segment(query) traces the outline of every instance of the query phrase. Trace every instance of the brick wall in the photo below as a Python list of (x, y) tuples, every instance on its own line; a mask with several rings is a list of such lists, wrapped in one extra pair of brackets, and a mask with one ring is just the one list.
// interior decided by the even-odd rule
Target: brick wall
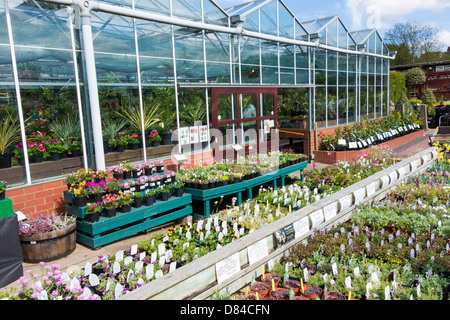
[[(63, 192), (68, 190), (63, 178), (62, 179), (50, 182), (35, 184), (28, 186), (10, 189), (6, 191), (6, 197), (12, 200), (13, 206), (13, 210), (23, 212), (27, 217), (31, 217), (41, 215), (48, 215), (54, 213), (64, 213), (66, 204), (63, 199)], [(201, 164), (209, 164), (213, 162), (213, 156), (212, 151), (188, 156), (188, 161), (184, 163), (184, 167), (188, 167)], [(178, 169), (177, 164), (174, 160), (171, 159), (164, 161), (165, 169), (175, 171)]]

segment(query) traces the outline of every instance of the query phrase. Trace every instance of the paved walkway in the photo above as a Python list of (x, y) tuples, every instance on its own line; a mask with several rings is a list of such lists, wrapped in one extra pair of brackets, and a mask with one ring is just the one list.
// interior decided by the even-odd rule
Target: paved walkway
[[(123, 250), (149, 237), (149, 232), (142, 232), (140, 233), (94, 250), (81, 244), (77, 243), (75, 251), (71, 254), (61, 259), (46, 263), (46, 265), (53, 264), (58, 264), (63, 272), (72, 273), (70, 272), (77, 268), (83, 268), (87, 262), (93, 263), (93, 262), (97, 261), (98, 256), (105, 255), (107, 256), (115, 254), (118, 250)], [(431, 129), (425, 136), (411, 142), (393, 151), (403, 157), (405, 157), (428, 148), (428, 135), (433, 134)], [(32, 274), (36, 273), (40, 274), (41, 267), (37, 264), (25, 263), (24, 261), (23, 266), (24, 274), (27, 270), (31, 270)], [(310, 163), (305, 170), (310, 170), (323, 168), (329, 166), (328, 164), (314, 163)], [(171, 227), (177, 223), (172, 222), (164, 225), (157, 229), (155, 228), (150, 232), (161, 232)], [(15, 282), (3, 288), (0, 288), (0, 292), (4, 292), (9, 288), (14, 288), (18, 289), (21, 285), (19, 281), (15, 281)]]

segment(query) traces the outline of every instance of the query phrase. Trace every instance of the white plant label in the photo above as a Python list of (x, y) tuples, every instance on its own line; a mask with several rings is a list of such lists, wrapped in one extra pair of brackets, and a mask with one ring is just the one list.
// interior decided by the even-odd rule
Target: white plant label
[(263, 239), (251, 245), (247, 248), (248, 254), (249, 264), (252, 265), (264, 257), (268, 255), (268, 250), (267, 241)]
[(113, 267), (113, 272), (114, 274), (118, 274), (121, 270), (121, 266), (120, 266), (119, 262), (115, 261)]
[(123, 259), (124, 253), (122, 249), (121, 251), (117, 251), (115, 255), (115, 259), (117, 262), (121, 262)]
[(308, 217), (305, 217), (293, 223), (293, 225), (295, 233), (295, 238), (297, 238), (306, 233), (309, 231), (309, 221)]
[(216, 274), (218, 283), (221, 283), (236, 274), (240, 271), (240, 268), (239, 253), (236, 253), (231, 256), (224, 259), (216, 263)]
[(133, 261), (133, 258), (131, 256), (127, 256), (129, 257), (126, 257), (124, 261), (124, 265), (127, 266)]
[(116, 283), (118, 284), (115, 287), (115, 297), (116, 299), (120, 297), (121, 295), (122, 297), (123, 289), (123, 288), (121, 284), (120, 283)]
[(130, 254), (133, 255), (137, 254), (138, 246), (139, 245), (135, 244), (131, 246), (131, 250)]
[(312, 228), (316, 227), (321, 224), (324, 220), (323, 210), (321, 209), (319, 210), (314, 212), (309, 215), (312, 224)]
[(150, 264), (146, 266), (146, 276), (149, 281), (153, 276), (154, 274), (154, 265), (152, 264)]
[(364, 199), (366, 192), (365, 188), (361, 188), (353, 192), (355, 199), (355, 204), (358, 204)]
[(137, 263), (136, 261), (135, 268), (135, 272), (138, 273), (142, 270), (143, 266), (143, 261), (138, 261)]
[(176, 269), (176, 262), (174, 261), (175, 262), (171, 262), (170, 265), (169, 269), (169, 273), (175, 271)]
[(351, 205), (350, 197), (348, 195), (346, 196), (342, 197), (344, 198), (339, 199), (340, 207), (340, 211), (342, 211), (350, 207)]
[(325, 219), (327, 221), (331, 219), (336, 216), (337, 213), (336, 204), (337, 203), (333, 203), (323, 208)]
[(99, 284), (99, 280), (98, 276), (94, 274), (90, 274), (88, 280), (89, 278), (89, 281), (90, 285), (94, 287), (98, 285)]

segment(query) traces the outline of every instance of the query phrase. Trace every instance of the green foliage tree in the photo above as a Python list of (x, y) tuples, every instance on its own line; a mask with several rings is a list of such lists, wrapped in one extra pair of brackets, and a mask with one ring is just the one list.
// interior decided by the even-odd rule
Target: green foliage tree
[(406, 72), (406, 84), (410, 89), (411, 87), (411, 86), (423, 84), (426, 80), (426, 76), (424, 71), (420, 68), (419, 67), (415, 67), (410, 69)]
[(427, 105), (427, 111), (429, 115), (434, 114), (435, 112), (434, 106), (437, 102), (436, 98), (431, 88), (426, 88), (423, 93), (421, 99), (423, 103)]
[(406, 81), (406, 77), (405, 73), (401, 72), (391, 72), (390, 75), (390, 100), (396, 105), (398, 104), (402, 95), (402, 92), (406, 94), (407, 92)]

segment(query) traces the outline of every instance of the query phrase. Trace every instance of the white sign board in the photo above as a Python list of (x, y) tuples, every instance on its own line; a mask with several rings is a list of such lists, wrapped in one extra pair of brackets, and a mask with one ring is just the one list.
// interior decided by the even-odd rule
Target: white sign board
[(236, 274), (240, 271), (240, 266), (239, 253), (236, 253), (216, 263), (216, 274), (218, 283), (221, 283)]

